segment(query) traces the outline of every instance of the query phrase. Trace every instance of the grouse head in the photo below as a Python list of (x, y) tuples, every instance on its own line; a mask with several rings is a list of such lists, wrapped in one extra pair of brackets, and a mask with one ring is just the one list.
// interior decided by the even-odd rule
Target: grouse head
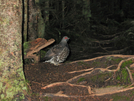
[(69, 39), (67, 36), (64, 36), (61, 41), (60, 44), (65, 45), (66, 45)]

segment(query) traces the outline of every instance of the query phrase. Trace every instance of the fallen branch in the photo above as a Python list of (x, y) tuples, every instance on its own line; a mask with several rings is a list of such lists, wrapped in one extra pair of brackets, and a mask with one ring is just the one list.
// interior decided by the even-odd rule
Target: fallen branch
[(35, 54), (33, 53), (36, 53), (40, 51), (42, 49), (48, 46), (54, 42), (55, 40), (54, 39), (50, 39), (47, 41), (46, 39), (42, 38), (38, 38), (34, 40), (27, 43), (26, 42), (26, 46), (29, 46), (27, 47), (23, 47), (27, 49), (24, 49), (24, 54), (25, 52), (24, 59), (33, 58), (34, 58), (35, 61), (38, 62), (40, 61), (40, 57), (38, 54), (38, 56)]

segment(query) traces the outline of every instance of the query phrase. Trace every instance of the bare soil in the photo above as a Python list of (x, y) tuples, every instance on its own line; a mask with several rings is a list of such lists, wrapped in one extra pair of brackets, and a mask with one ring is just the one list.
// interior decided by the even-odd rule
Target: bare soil
[[(121, 63), (122, 60), (125, 60), (133, 56), (117, 55), (113, 55), (109, 56), (104, 56), (91, 59), (75, 61), (73, 62), (65, 62), (58, 66), (54, 66), (53, 64), (47, 63), (41, 63), (26, 65), (24, 67), (24, 72), (29, 86), (28, 86), (32, 96), (32, 101), (134, 101), (134, 93), (133, 84), (130, 88), (129, 86), (134, 83), (133, 82), (134, 75), (134, 69), (132, 66), (130, 69), (130, 65), (134, 63), (133, 59), (129, 62), (125, 62), (125, 61)], [(131, 73), (130, 74), (126, 68), (127, 67), (128, 67)], [(119, 70), (116, 70), (119, 66)], [(131, 74), (132, 78), (130, 76)], [(115, 71), (113, 72), (114, 69)]]

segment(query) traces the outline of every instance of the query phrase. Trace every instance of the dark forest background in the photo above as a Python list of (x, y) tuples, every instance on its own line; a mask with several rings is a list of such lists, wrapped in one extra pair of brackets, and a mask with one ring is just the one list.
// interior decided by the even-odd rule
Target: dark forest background
[(47, 48), (44, 49), (45, 51), (55, 44), (59, 43), (62, 37), (67, 35), (70, 39), (69, 44), (71, 51), (71, 53), (68, 59), (70, 61), (91, 58), (98, 56), (112, 54), (134, 54), (134, 5), (134, 0), (79, 0), (23, 0), (25, 1), (24, 8), (24, 33), (23, 31), (24, 38), (24, 42), (33, 40), (39, 37), (41, 37), (47, 39), (53, 38), (57, 41), (56, 42)]

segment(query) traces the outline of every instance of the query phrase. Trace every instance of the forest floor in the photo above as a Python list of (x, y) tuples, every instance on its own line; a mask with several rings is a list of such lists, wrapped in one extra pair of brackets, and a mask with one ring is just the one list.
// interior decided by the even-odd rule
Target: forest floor
[(31, 90), (31, 98), (29, 98), (29, 100), (34, 101), (134, 101), (134, 80), (133, 82), (134, 74), (134, 65), (133, 67), (134, 60), (134, 56), (130, 55), (105, 55), (107, 56), (103, 56), (85, 60), (81, 60), (72, 62), (65, 62), (58, 66), (54, 66), (53, 64), (47, 63), (42, 63), (25, 65), (24, 67), (24, 71), (29, 89), (30, 92)]

